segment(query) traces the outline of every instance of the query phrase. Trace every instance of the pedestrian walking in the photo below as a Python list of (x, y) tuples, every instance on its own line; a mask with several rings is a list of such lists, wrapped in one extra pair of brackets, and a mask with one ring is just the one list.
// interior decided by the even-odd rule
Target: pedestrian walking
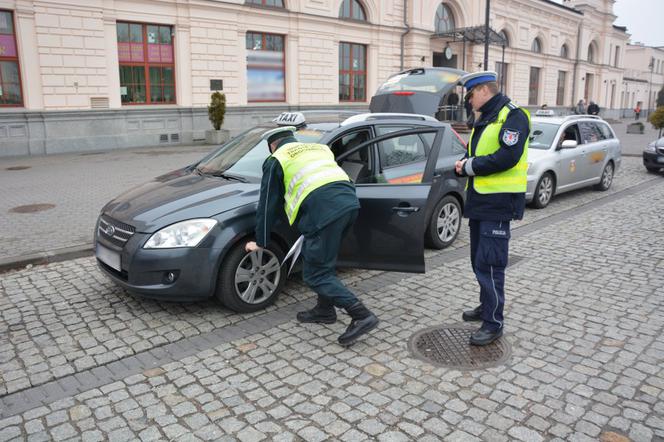
[(590, 101), (590, 103), (588, 107), (588, 114), (593, 115), (598, 115), (600, 111), (600, 109), (599, 107), (594, 101)]
[(464, 216), (469, 218), (471, 264), (480, 288), (480, 305), (474, 309), (463, 313), (463, 321), (482, 321), (482, 326), (471, 335), (470, 343), (474, 345), (487, 345), (503, 335), (504, 285), (505, 269), (507, 265), (511, 220), (522, 219), (525, 207), (525, 194), (527, 182), (527, 150), (530, 131), (530, 116), (527, 110), (519, 107), (500, 92), (496, 82), (497, 74), (491, 70), (464, 75), (459, 81), (466, 89), (466, 100), (479, 115), (473, 126), (466, 155), (454, 165), (457, 175), (468, 176), (466, 202)]
[(575, 108), (575, 113), (581, 115), (585, 114), (586, 112), (584, 99), (580, 99)]
[(256, 240), (247, 243), (244, 250), (251, 252), (266, 247), (270, 240), (270, 232), (278, 213), (284, 209), (290, 225), (296, 225), (304, 238), (302, 251), (303, 261), (303, 281), (318, 294), (317, 305), (313, 309), (297, 313), (297, 321), (305, 323), (335, 323), (337, 318), (335, 307), (343, 309), (351, 316), (351, 322), (347, 329), (337, 340), (341, 345), (348, 346), (377, 326), (379, 319), (336, 277), (336, 261), (342, 237), (358, 216), (359, 204), (354, 187), (346, 173), (337, 164), (329, 147), (322, 144), (298, 142), (294, 136), (293, 127), (277, 128), (266, 135), (271, 155), (264, 162), (259, 201), (257, 209)]
[(640, 116), (641, 110), (641, 108), (639, 104), (637, 103), (636, 107), (634, 109), (635, 116), (635, 120), (637, 120), (638, 121)]

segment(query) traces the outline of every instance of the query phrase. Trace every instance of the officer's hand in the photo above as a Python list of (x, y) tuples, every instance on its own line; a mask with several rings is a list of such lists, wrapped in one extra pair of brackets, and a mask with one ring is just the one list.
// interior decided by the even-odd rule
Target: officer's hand
[(249, 241), (251, 242), (247, 242), (245, 246), (245, 251), (249, 253), (252, 252), (259, 250), (260, 248), (255, 241)]
[(460, 176), (464, 176), (465, 175), (464, 170), (464, 166), (467, 159), (463, 159), (455, 162), (455, 173)]

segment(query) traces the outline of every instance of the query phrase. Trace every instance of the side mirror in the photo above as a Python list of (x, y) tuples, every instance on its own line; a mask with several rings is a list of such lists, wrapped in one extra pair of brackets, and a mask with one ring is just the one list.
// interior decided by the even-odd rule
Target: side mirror
[(576, 140), (564, 140), (562, 143), (561, 148), (564, 149), (569, 149), (574, 148), (578, 146), (578, 144)]

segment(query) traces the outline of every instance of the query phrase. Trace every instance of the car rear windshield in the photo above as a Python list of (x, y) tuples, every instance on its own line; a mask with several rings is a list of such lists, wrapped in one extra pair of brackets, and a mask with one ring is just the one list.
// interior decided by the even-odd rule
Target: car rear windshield
[[(269, 149), (266, 141), (262, 139), (264, 133), (271, 128), (265, 127), (258, 127), (245, 131), (222, 146), (215, 152), (204, 159), (198, 164), (197, 168), (201, 173), (214, 175), (224, 173), (246, 177), (258, 178), (262, 177), (262, 164), (269, 155)], [(326, 132), (304, 127), (296, 132), (296, 138), (301, 142), (318, 142)]]
[(447, 86), (457, 81), (460, 75), (452, 72), (433, 70), (416, 69), (408, 72), (397, 74), (387, 79), (378, 89), (377, 94), (391, 93), (397, 91), (416, 91), (435, 93), (439, 93)]
[(545, 123), (533, 122), (532, 126), (532, 130), (530, 135), (529, 148), (544, 150), (546, 150), (550, 148), (553, 142), (559, 127), (558, 125), (550, 123)]

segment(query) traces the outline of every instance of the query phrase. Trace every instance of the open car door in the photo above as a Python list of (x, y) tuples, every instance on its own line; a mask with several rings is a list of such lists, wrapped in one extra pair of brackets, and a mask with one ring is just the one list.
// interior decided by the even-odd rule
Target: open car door
[(344, 161), (359, 157), (366, 159), (368, 172), (355, 183), (361, 207), (356, 221), (344, 238), (338, 258), (338, 266), (395, 271), (423, 273), (425, 269), (424, 254), (424, 236), (426, 208), (436, 161), (444, 130), (442, 127), (421, 126), (414, 128), (392, 132), (371, 139), (337, 156), (337, 162), (345, 168)]

